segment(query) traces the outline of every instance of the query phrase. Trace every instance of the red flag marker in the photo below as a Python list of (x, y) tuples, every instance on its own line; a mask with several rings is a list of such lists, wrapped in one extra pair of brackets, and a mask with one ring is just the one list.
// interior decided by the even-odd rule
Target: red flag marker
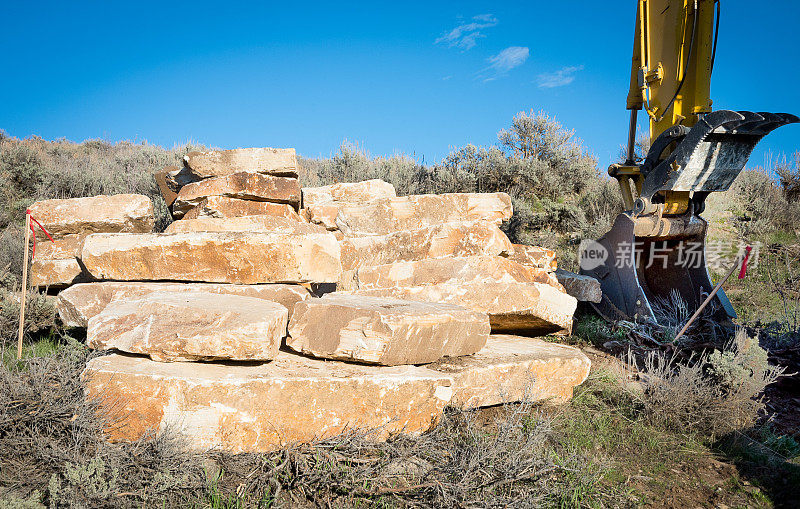
[(747, 269), (747, 265), (751, 251), (752, 251), (752, 247), (748, 245), (745, 249), (745, 254), (742, 263), (740, 271), (737, 279), (742, 279), (745, 277)]
[(50, 241), (55, 242), (47, 230), (32, 216), (30, 210), (27, 208), (26, 213), (30, 219), (29, 224), (30, 229), (33, 233), (33, 239), (32, 254), (31, 259), (35, 258), (36, 246), (36, 234), (35, 229), (33, 223), (35, 223), (45, 234)]

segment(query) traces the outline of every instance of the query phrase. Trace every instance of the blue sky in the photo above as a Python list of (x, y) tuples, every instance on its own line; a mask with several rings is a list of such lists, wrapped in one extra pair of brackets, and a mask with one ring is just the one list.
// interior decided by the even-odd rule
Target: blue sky
[[(0, 27), (4, 71), (0, 78), (0, 127), (15, 137), (38, 135), (48, 139), (132, 139), (170, 146), (191, 140), (215, 147), (292, 146), (307, 157), (332, 155), (343, 140), (353, 141), (374, 155), (404, 152), (428, 163), (440, 160), (454, 147), (466, 144), (490, 145), (518, 111), (531, 109), (549, 112), (578, 135), (604, 167), (616, 157), (626, 136), (628, 114), (625, 109), (636, 1), (577, 1), (565, 2), (316, 2), (242, 3), (68, 2), (4, 4)], [(797, 93), (800, 1), (776, 0), (755, 4), (748, 0), (722, 0), (722, 23), (712, 93), (716, 108), (800, 112), (800, 99)], [(762, 164), (770, 151), (774, 156), (800, 149), (800, 126), (784, 127), (763, 140), (750, 164)]]

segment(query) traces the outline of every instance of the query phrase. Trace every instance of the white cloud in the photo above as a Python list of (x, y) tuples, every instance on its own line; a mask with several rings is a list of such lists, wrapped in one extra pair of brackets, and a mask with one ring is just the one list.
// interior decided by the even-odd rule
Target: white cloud
[(435, 44), (445, 43), (449, 47), (457, 47), (465, 51), (473, 48), (476, 44), (477, 39), (486, 37), (481, 31), (498, 25), (498, 19), (491, 14), (482, 14), (473, 16), (472, 22), (459, 25), (435, 40)]
[(506, 48), (496, 55), (492, 56), (487, 61), (491, 64), (484, 71), (490, 71), (494, 72), (494, 76), (487, 77), (484, 81), (490, 81), (501, 75), (505, 74), (512, 69), (518, 67), (524, 63), (529, 56), (529, 47), (512, 46)]
[(552, 88), (564, 86), (572, 83), (575, 79), (577, 72), (581, 71), (585, 67), (582, 65), (577, 66), (568, 66), (551, 73), (543, 73), (538, 76), (538, 86), (541, 88)]

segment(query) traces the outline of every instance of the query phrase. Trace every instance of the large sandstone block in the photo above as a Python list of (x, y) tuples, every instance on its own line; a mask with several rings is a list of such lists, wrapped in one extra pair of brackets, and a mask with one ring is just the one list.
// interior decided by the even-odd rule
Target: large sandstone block
[(321, 358), (347, 360), (390, 366), (405, 364), (418, 364), (432, 362), (444, 356), (472, 355), (483, 347), (489, 335), (489, 316), (453, 305), (419, 302), (411, 302), (390, 298), (369, 297), (332, 293), (318, 299), (311, 299), (297, 304), (291, 321), (287, 346), (299, 352)]
[(589, 302), (600, 303), (602, 300), (602, 291), (601, 286), (598, 280), (590, 276), (577, 274), (561, 269), (554, 271), (558, 280), (564, 287), (567, 293), (582, 302)]
[(87, 237), (82, 250), (81, 260), (94, 278), (128, 281), (141, 280), (166, 280), (248, 284), (267, 283), (336, 283), (341, 275), (340, 246), (331, 233), (298, 235), (273, 233), (213, 232), (167, 234), (95, 234)]
[(510, 196), (505, 193), (453, 193), (438, 195), (416, 195), (375, 200), (366, 204), (343, 204), (339, 207), (336, 223), (339, 229), (347, 235), (384, 234), (396, 231), (435, 225), (447, 222), (485, 220), (499, 223), (510, 218), (513, 212)]
[(562, 330), (571, 330), (572, 318), (578, 302), (566, 293), (553, 274), (544, 269), (520, 264), (501, 256), (470, 256), (466, 257), (449, 257), (358, 268), (353, 276), (354, 282), (348, 285), (362, 295), (390, 296), (402, 299), (450, 303), (489, 314), (493, 332), (514, 331), (527, 334), (545, 334)]
[(89, 275), (84, 272), (78, 260), (79, 253), (86, 235), (67, 235), (54, 240), (37, 241), (35, 255), (31, 264), (30, 282), (31, 286), (58, 288), (68, 286), (77, 282), (89, 280)]
[(292, 219), (267, 215), (230, 217), (217, 218), (207, 217), (195, 219), (184, 219), (171, 223), (166, 229), (164, 233), (212, 232), (267, 232), (289, 234), (326, 234), (327, 230), (324, 227)]
[[(152, 202), (147, 196), (132, 194), (122, 194), (118, 195), (103, 195), (85, 198), (59, 199), (39, 201), (31, 205), (30, 210), (33, 217), (41, 223), (56, 240), (65, 236), (85, 234), (96, 232), (122, 232), (139, 233), (152, 232), (154, 224), (154, 215)], [(37, 228), (37, 238), (46, 239), (45, 235)]]
[(213, 218), (234, 217), (256, 215), (268, 215), (288, 218), (300, 221), (301, 219), (294, 207), (288, 204), (249, 200), (219, 196), (210, 196), (203, 200), (183, 215), (181, 219)]
[(91, 359), (83, 373), (89, 399), (99, 400), (112, 421), (107, 430), (112, 440), (136, 440), (151, 431), (161, 431), (168, 427), (185, 435), (191, 447), (198, 450), (221, 449), (234, 453), (270, 451), (292, 443), (310, 442), (335, 436), (347, 430), (358, 429), (376, 430), (367, 437), (379, 441), (394, 433), (418, 434), (428, 430), (437, 420), (451, 396), (451, 379), (434, 371), (413, 366), (375, 367), (311, 359), (280, 351), (274, 361), (258, 365), (229, 365), (186, 363), (161, 363), (140, 357), (112, 355)]
[(513, 250), (509, 240), (496, 224), (486, 221), (475, 222), (455, 222), (396, 232), (385, 235), (344, 238), (341, 242), (343, 270), (351, 270), (363, 266), (383, 265), (400, 261), (414, 261), (447, 256), (496, 255), (505, 254)]
[(340, 183), (314, 188), (302, 188), (303, 207), (328, 202), (350, 202), (359, 203), (368, 202), (376, 199), (396, 197), (396, 192), (393, 185), (379, 179), (374, 179), (355, 183)]
[(499, 256), (477, 256), (454, 256), (403, 262), (374, 266), (363, 266), (356, 271), (357, 287), (364, 289), (407, 287), (441, 284), (453, 281), (481, 281), (501, 283), (511, 282), (530, 283), (534, 282), (548, 284), (563, 292), (563, 288), (558, 282), (555, 277), (546, 270), (517, 263), (507, 258)]
[(104, 350), (114, 349), (125, 352), (148, 355), (154, 360), (163, 362), (209, 360), (269, 360), (274, 358), (286, 333), (288, 322), (288, 311), (283, 305), (261, 299), (236, 295), (225, 295), (194, 291), (186, 292), (168, 292), (160, 291), (135, 299), (113, 299), (102, 311), (88, 321), (87, 344), (90, 348)]
[(298, 207), (300, 200), (300, 187), (297, 178), (281, 177), (245, 172), (240, 172), (224, 176), (206, 179), (195, 183), (188, 184), (182, 187), (173, 205), (173, 213), (177, 216), (181, 216), (211, 196), (220, 196), (257, 201), (265, 201), (288, 204)]
[(42, 287), (60, 288), (91, 279), (84, 272), (76, 258), (66, 259), (46, 259), (37, 257), (31, 264), (30, 271), (31, 269), (30, 282), (31, 286)]
[(191, 152), (184, 157), (184, 162), (193, 175), (203, 178), (226, 176), (238, 172), (248, 172), (282, 176), (288, 176), (297, 177), (297, 162), (294, 148), (241, 148), (229, 150), (215, 150), (204, 152)]
[(405, 300), (448, 303), (489, 314), (492, 332), (506, 332), (530, 335), (543, 335), (563, 330), (570, 331), (577, 302), (575, 298), (548, 284), (541, 283), (499, 282), (488, 279), (465, 281), (452, 279), (442, 283), (421, 286), (365, 289), (360, 289), (354, 292), (358, 295), (388, 297), (393, 297)]
[(556, 402), (564, 402), (572, 397), (574, 387), (581, 384), (588, 376), (591, 364), (589, 359), (578, 349), (533, 338), (492, 334), (482, 350), (472, 356), (445, 359), (428, 367), (453, 378), (453, 395), (451, 405), (467, 408), (473, 408), (520, 401), (535, 401), (550, 400)]
[(107, 281), (103, 282), (80, 283), (58, 293), (56, 308), (62, 321), (66, 327), (87, 327), (90, 319), (102, 312), (112, 300), (137, 300), (157, 292), (183, 293), (188, 292), (200, 292), (224, 295), (235, 295), (256, 298), (277, 303), (285, 307), (291, 317), (295, 304), (311, 297), (308, 289), (298, 285), (274, 284), (247, 285), (202, 283), (172, 283), (138, 282)]
[(557, 269), (556, 253), (552, 250), (535, 246), (530, 246), (518, 244), (513, 244), (513, 252), (509, 253), (509, 258), (518, 263), (548, 270), (552, 272)]

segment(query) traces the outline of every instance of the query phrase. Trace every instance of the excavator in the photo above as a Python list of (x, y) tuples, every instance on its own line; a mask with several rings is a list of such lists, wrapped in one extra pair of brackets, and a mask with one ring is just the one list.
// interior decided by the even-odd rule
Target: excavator
[[(711, 294), (713, 287), (706, 264), (706, 233), (709, 225), (701, 216), (709, 193), (726, 191), (744, 167), (755, 145), (774, 129), (800, 120), (792, 114), (711, 109), (710, 81), (715, 61), (721, 4), (721, 0), (638, 0), (629, 92), (627, 98), (630, 120), (625, 163), (611, 165), (607, 173), (619, 183), (625, 210), (617, 216), (610, 231), (598, 240), (582, 243), (580, 250), (581, 273), (599, 279), (602, 289), (602, 301), (593, 306), (605, 319), (657, 323), (664, 318), (658, 307), (679, 297), (691, 313)], [(736, 314), (724, 291), (718, 291), (707, 308), (710, 320), (729, 325)], [(649, 118), (650, 148), (644, 157), (636, 157), (637, 115), (642, 109)]]

